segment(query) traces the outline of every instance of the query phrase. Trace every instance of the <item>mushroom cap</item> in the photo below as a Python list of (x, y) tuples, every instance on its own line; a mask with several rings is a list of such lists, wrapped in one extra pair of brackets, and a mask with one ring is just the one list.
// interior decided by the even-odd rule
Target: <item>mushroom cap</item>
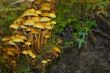
[(56, 21), (51, 21), (52, 26), (53, 25), (56, 24)]
[(61, 52), (60, 48), (56, 47), (55, 46), (52, 50), (57, 52), (60, 53), (61, 53)]
[(53, 29), (53, 26), (46, 26), (45, 28), (49, 30)]
[(10, 37), (5, 37), (0, 40), (4, 42), (6, 41), (9, 41), (10, 39)]
[(51, 19), (47, 17), (43, 17), (39, 20), (42, 22), (47, 22), (51, 21)]
[(43, 14), (42, 12), (42, 16), (46, 16), (44, 17), (49, 16), (49, 13), (48, 12), (44, 12)]
[(26, 40), (25, 45), (29, 45), (28, 46), (32, 44), (31, 42), (27, 41)]
[(42, 63), (43, 64), (47, 64), (48, 62), (46, 60), (42, 60), (41, 64)]
[(40, 17), (36, 16), (37, 17), (32, 17), (32, 21), (37, 22), (41, 21), (40, 20)]
[(41, 5), (41, 10), (43, 10), (50, 11), (51, 9), (51, 4), (49, 3), (45, 3)]
[(25, 50), (21, 52), (26, 55), (29, 53), (27, 52), (29, 51)]
[(52, 18), (56, 18), (56, 17), (55, 13), (49, 13), (49, 15), (48, 16)]
[(10, 40), (8, 43), (11, 45), (17, 45), (14, 41)]
[(17, 29), (19, 28), (19, 25), (15, 24), (11, 24), (10, 27), (10, 28)]
[(16, 37), (12, 40), (17, 43), (24, 42), (24, 40), (20, 38)]
[(38, 16), (38, 14), (36, 13), (25, 13), (21, 16), (23, 17), (30, 16)]
[(45, 38), (49, 38), (50, 36), (49, 35), (45, 35)]
[(28, 27), (24, 25), (23, 25), (19, 26), (24, 29)]
[(21, 39), (26, 40), (28, 38), (25, 36), (19, 36)]
[(29, 26), (33, 26), (34, 25), (34, 21), (30, 19), (29, 19), (25, 21), (24, 25)]
[(28, 50), (28, 53), (32, 58), (36, 58), (36, 55), (30, 50)]
[(36, 13), (41, 15), (42, 13), (40, 10), (36, 10), (35, 14)]
[(45, 25), (42, 23), (36, 23), (33, 27), (41, 29), (45, 29)]

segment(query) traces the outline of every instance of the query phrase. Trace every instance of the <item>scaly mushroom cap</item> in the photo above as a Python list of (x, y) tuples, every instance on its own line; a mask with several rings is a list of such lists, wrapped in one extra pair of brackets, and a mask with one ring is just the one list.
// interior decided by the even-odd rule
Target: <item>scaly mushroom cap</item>
[(10, 28), (14, 29), (18, 29), (19, 27), (20, 26), (16, 24), (12, 24), (11, 23)]
[(47, 22), (51, 21), (51, 19), (47, 17), (43, 17), (39, 20), (42, 22)]

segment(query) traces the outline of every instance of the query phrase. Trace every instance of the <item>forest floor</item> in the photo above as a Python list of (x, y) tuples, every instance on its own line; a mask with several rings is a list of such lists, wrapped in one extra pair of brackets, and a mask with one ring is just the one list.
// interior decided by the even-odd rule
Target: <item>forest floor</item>
[(99, 25), (95, 28), (93, 30), (92, 34), (87, 38), (87, 42), (84, 47), (85, 48), (80, 49), (80, 50), (77, 48), (73, 47), (65, 49), (62, 55), (61, 56), (61, 60), (55, 65), (50, 68), (47, 72), (48, 73), (110, 73), (110, 27), (107, 23), (97, 19), (97, 24)]

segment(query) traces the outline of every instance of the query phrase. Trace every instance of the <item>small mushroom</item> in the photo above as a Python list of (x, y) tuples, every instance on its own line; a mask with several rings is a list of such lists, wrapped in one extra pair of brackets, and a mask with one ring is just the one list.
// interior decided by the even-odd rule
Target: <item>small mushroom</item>
[(51, 19), (47, 17), (43, 17), (39, 20), (42, 22), (47, 22), (51, 21)]
[(32, 43), (28, 41), (26, 41), (25, 44), (26, 45), (30, 46)]
[(41, 10), (43, 10), (50, 11), (51, 9), (51, 4), (49, 3), (45, 3), (41, 5)]
[(10, 40), (10, 37), (5, 37), (0, 40), (4, 42)]
[(14, 29), (18, 29), (19, 27), (20, 26), (16, 24), (12, 24), (11, 23), (10, 28)]
[(50, 13), (48, 16), (52, 18), (56, 18), (56, 17), (55, 13)]
[(52, 50), (57, 52), (60, 53), (61, 53), (61, 52), (60, 48), (56, 47), (55, 47), (53, 48), (52, 49)]
[(30, 19), (25, 21), (24, 25), (29, 26), (33, 26), (34, 25), (34, 21)]
[(37, 22), (41, 21), (40, 20), (40, 17), (36, 16), (37, 17), (32, 17), (32, 21)]
[(56, 21), (52, 21), (50, 22), (52, 25), (56, 24)]
[(24, 40), (20, 38), (16, 38), (16, 37), (12, 40), (17, 43), (24, 42)]
[(36, 13), (40, 15), (43, 13), (39, 10), (36, 10)]
[(46, 26), (42, 23), (36, 23), (33, 27), (41, 29), (44, 29), (45, 27)]

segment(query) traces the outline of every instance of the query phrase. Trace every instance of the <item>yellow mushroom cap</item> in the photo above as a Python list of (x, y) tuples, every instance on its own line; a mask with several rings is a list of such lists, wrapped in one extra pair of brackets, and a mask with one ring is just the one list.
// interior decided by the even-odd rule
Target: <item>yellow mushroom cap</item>
[(29, 9), (24, 12), (24, 13), (31, 12), (33, 13), (37, 11), (36, 10), (32, 8), (33, 9)]
[(26, 50), (25, 49), (22, 53), (26, 55), (28, 54), (28, 51)]
[(11, 45), (17, 45), (14, 41), (10, 40), (8, 43)]
[(61, 53), (61, 51), (58, 47), (54, 47), (53, 50), (59, 53)]
[(45, 38), (49, 38), (50, 36), (49, 35), (45, 35)]
[(40, 17), (36, 16), (37, 17), (32, 17), (32, 21), (37, 22), (41, 21), (40, 20)]
[(52, 18), (56, 18), (56, 17), (55, 13), (50, 13), (48, 16)]
[(13, 41), (19, 43), (20, 42), (24, 42), (24, 40), (20, 38), (14, 38)]
[(36, 10), (37, 15), (38, 14), (42, 14), (43, 13), (39, 10)]
[(47, 22), (51, 21), (51, 19), (47, 17), (43, 17), (39, 20), (42, 22)]
[(46, 16), (44, 17), (49, 16), (49, 13), (46, 12), (42, 14), (42, 16)]
[(44, 29), (45, 27), (46, 26), (42, 23), (36, 23), (33, 27), (41, 29)]
[(26, 40), (27, 39), (26, 36), (19, 36), (21, 39)]
[(30, 50), (28, 50), (28, 53), (32, 58), (36, 58), (36, 55)]
[(47, 64), (48, 62), (46, 60), (42, 60), (42, 64)]
[(45, 23), (46, 26), (51, 26), (51, 22), (46, 22), (48, 23)]
[(52, 26), (53, 25), (56, 24), (56, 21), (51, 21)]
[(19, 25), (15, 24), (11, 24), (10, 27), (10, 28), (17, 29), (19, 28)]
[(1, 41), (5, 42), (6, 41), (10, 40), (10, 38), (8, 37), (4, 37), (4, 39), (3, 37)]
[(53, 26), (46, 26), (45, 28), (49, 30), (53, 29)]
[(24, 25), (19, 26), (24, 29), (26, 28), (28, 28)]
[(33, 26), (34, 25), (34, 21), (29, 19), (30, 20), (26, 20), (24, 24), (24, 25), (29, 26)]
[(49, 3), (44, 3), (43, 5), (42, 3), (41, 10), (43, 10), (50, 11), (51, 7), (51, 4)]
[(28, 46), (32, 44), (31, 42), (27, 41), (26, 40), (25, 45), (29, 45)]
[(29, 27), (25, 29), (27, 30), (25, 31), (30, 31), (34, 28)]

